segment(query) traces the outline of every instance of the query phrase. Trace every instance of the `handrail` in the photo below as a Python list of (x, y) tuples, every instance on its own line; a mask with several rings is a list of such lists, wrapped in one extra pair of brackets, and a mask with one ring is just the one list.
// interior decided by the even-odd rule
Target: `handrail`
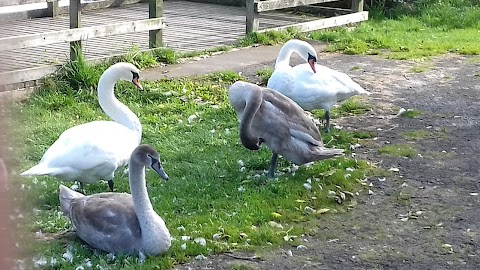
[(3, 0), (1, 1), (0, 2), (0, 7), (15, 6), (22, 5), (40, 3), (44, 3), (49, 1), (47, 0)]

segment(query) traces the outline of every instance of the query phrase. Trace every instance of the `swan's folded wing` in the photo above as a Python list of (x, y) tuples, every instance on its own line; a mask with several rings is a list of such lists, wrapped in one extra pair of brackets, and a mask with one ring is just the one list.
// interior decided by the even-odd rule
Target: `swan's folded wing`
[(134, 210), (131, 195), (125, 194), (100, 193), (75, 200), (71, 206), (71, 219), (77, 231), (77, 235), (84, 241), (93, 247), (111, 252), (130, 250), (135, 248), (138, 241), (141, 237), (141, 232), (139, 222)]
[(263, 98), (265, 102), (269, 102), (277, 109), (282, 113), (288, 117), (301, 118), (305, 111), (294, 101), (281, 93), (267, 88), (263, 88)]
[(50, 168), (59, 168), (68, 167), (78, 170), (88, 170), (114, 160), (120, 163), (128, 159), (132, 151), (137, 145), (135, 135), (125, 127), (117, 123), (109, 121), (95, 121), (73, 127), (65, 131), (51, 147), (47, 150), (42, 159)]
[(318, 146), (322, 146), (323, 145), (322, 141), (320, 141), (316, 139), (307, 133), (294, 129), (290, 129), (290, 132), (291, 136), (299, 140), (303, 141), (312, 145)]
[(269, 102), (282, 113), (283, 122), (288, 125), (291, 130), (296, 130), (301, 133), (305, 133), (315, 140), (321, 143), (321, 139), (320, 134), (314, 122), (297, 103), (292, 100), (284, 95), (278, 92), (267, 89), (265, 89), (264, 94), (264, 101)]

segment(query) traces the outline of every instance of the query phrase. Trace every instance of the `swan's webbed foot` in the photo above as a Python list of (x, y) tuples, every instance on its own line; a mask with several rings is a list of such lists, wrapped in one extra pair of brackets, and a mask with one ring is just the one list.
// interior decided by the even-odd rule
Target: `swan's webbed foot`
[(111, 193), (112, 192), (114, 191), (114, 184), (113, 180), (109, 180), (107, 181), (108, 183), (108, 185)]
[(271, 161), (269, 170), (267, 174), (267, 177), (273, 178), (274, 176), (275, 171), (277, 163), (278, 154), (276, 153), (272, 153)]

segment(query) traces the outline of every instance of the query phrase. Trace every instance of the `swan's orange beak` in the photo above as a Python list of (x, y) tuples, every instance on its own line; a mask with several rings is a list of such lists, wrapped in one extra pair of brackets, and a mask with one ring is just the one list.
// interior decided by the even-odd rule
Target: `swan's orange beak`
[(132, 82), (139, 90), (143, 90), (143, 88), (140, 83), (138, 78), (134, 78), (133, 80), (132, 78)]
[(313, 59), (309, 59), (308, 62), (313, 72), (316, 73), (315, 64), (316, 60), (315, 62), (315, 59), (311, 58)]

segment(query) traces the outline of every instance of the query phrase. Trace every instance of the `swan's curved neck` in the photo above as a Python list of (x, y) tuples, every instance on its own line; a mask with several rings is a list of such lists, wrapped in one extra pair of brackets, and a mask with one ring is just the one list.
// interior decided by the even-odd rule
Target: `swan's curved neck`
[(291, 43), (287, 43), (282, 47), (276, 60), (275, 68), (277, 68), (281, 66), (290, 66), (289, 62), (291, 56), (295, 50), (294, 49), (291, 45), (293, 44)]
[(251, 140), (250, 136), (251, 132), (250, 131), (252, 122), (263, 101), (262, 90), (256, 87), (252, 87), (250, 90), (245, 92), (245, 106), (240, 123), (240, 138), (242, 142), (247, 143)]
[[(142, 231), (142, 235), (145, 235), (147, 241), (149, 236), (153, 238), (154, 235), (159, 235), (169, 241), (170, 235), (163, 220), (158, 216), (154, 210), (148, 195), (145, 178), (145, 167), (132, 160), (130, 162), (129, 169), (130, 189), (132, 197), (134, 208)], [(154, 242), (157, 239), (150, 239)], [(161, 230), (157, 231), (160, 226)]]
[[(308, 56), (307, 52), (311, 51), (315, 51), (314, 50), (309, 43), (298, 40), (291, 40), (286, 43), (282, 47), (276, 60), (275, 68), (278, 68), (280, 66), (290, 66), (289, 62), (290, 62), (291, 55), (295, 52), (296, 53), (303, 59), (306, 61), (308, 60), (307, 56)], [(306, 53), (301, 53), (304, 52)]]
[(133, 131), (137, 134), (140, 142), (142, 131), (141, 123), (138, 118), (127, 106), (122, 103), (115, 97), (114, 93), (114, 89), (115, 83), (120, 80), (112, 70), (110, 71), (106, 71), (102, 76), (99, 81), (98, 88), (98, 99), (101, 107), (108, 116), (116, 122), (121, 124)]

